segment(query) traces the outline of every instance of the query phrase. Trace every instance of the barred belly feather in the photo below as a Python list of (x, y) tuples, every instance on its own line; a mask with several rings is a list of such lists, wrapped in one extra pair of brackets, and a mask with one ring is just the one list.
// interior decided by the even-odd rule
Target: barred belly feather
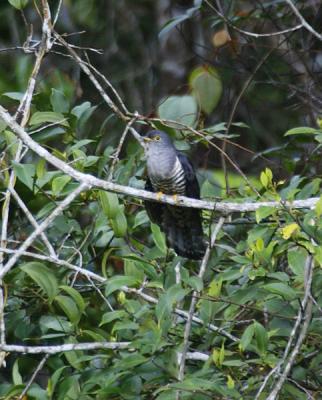
[(151, 177), (151, 182), (153, 186), (154, 190), (162, 192), (166, 194), (174, 194), (185, 195), (185, 176), (184, 171), (180, 162), (177, 157), (172, 173), (168, 177), (164, 178), (159, 178), (161, 177), (155, 178)]

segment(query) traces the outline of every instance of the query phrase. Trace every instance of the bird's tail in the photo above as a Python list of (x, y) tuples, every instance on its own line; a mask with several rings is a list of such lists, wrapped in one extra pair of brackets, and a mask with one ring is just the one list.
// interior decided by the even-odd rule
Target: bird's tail
[(186, 209), (179, 207), (171, 207), (171, 212), (169, 212), (164, 220), (163, 230), (164, 230), (167, 238), (168, 246), (173, 248), (178, 255), (191, 259), (197, 260), (201, 259), (204, 255), (206, 248), (199, 210), (195, 209)]

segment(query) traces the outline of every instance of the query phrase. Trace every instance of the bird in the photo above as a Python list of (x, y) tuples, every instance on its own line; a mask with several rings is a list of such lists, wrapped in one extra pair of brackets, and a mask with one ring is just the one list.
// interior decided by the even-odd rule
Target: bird
[[(200, 199), (200, 190), (194, 169), (186, 155), (178, 151), (175, 147), (167, 133), (159, 130), (152, 130), (143, 137), (143, 145), (146, 158), (147, 168), (147, 177), (145, 185), (146, 190), (161, 194), (174, 195), (174, 196), (181, 195), (196, 199)], [(194, 208), (180, 207), (163, 203), (153, 202), (145, 200), (145, 207), (149, 217), (152, 222), (158, 225), (165, 235), (167, 246), (173, 248), (178, 255), (193, 260), (200, 260), (204, 255), (206, 248), (202, 225), (201, 210)]]

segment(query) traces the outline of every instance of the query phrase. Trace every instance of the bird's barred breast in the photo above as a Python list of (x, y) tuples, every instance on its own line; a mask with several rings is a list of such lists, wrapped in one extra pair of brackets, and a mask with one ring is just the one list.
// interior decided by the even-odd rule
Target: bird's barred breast
[(177, 158), (173, 169), (167, 178), (159, 179), (155, 179), (151, 176), (150, 179), (155, 191), (160, 191), (167, 194), (174, 194), (185, 195), (185, 176), (184, 171), (180, 162), (178, 158)]

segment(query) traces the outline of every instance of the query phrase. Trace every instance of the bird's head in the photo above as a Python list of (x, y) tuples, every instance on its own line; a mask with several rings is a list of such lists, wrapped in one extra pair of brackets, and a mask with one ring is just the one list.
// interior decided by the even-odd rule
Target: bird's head
[(157, 130), (154, 130), (149, 132), (144, 136), (143, 140), (144, 146), (147, 150), (151, 150), (151, 149), (155, 150), (160, 149), (171, 147), (172, 149), (173, 145), (172, 142), (170, 138), (165, 132)]

